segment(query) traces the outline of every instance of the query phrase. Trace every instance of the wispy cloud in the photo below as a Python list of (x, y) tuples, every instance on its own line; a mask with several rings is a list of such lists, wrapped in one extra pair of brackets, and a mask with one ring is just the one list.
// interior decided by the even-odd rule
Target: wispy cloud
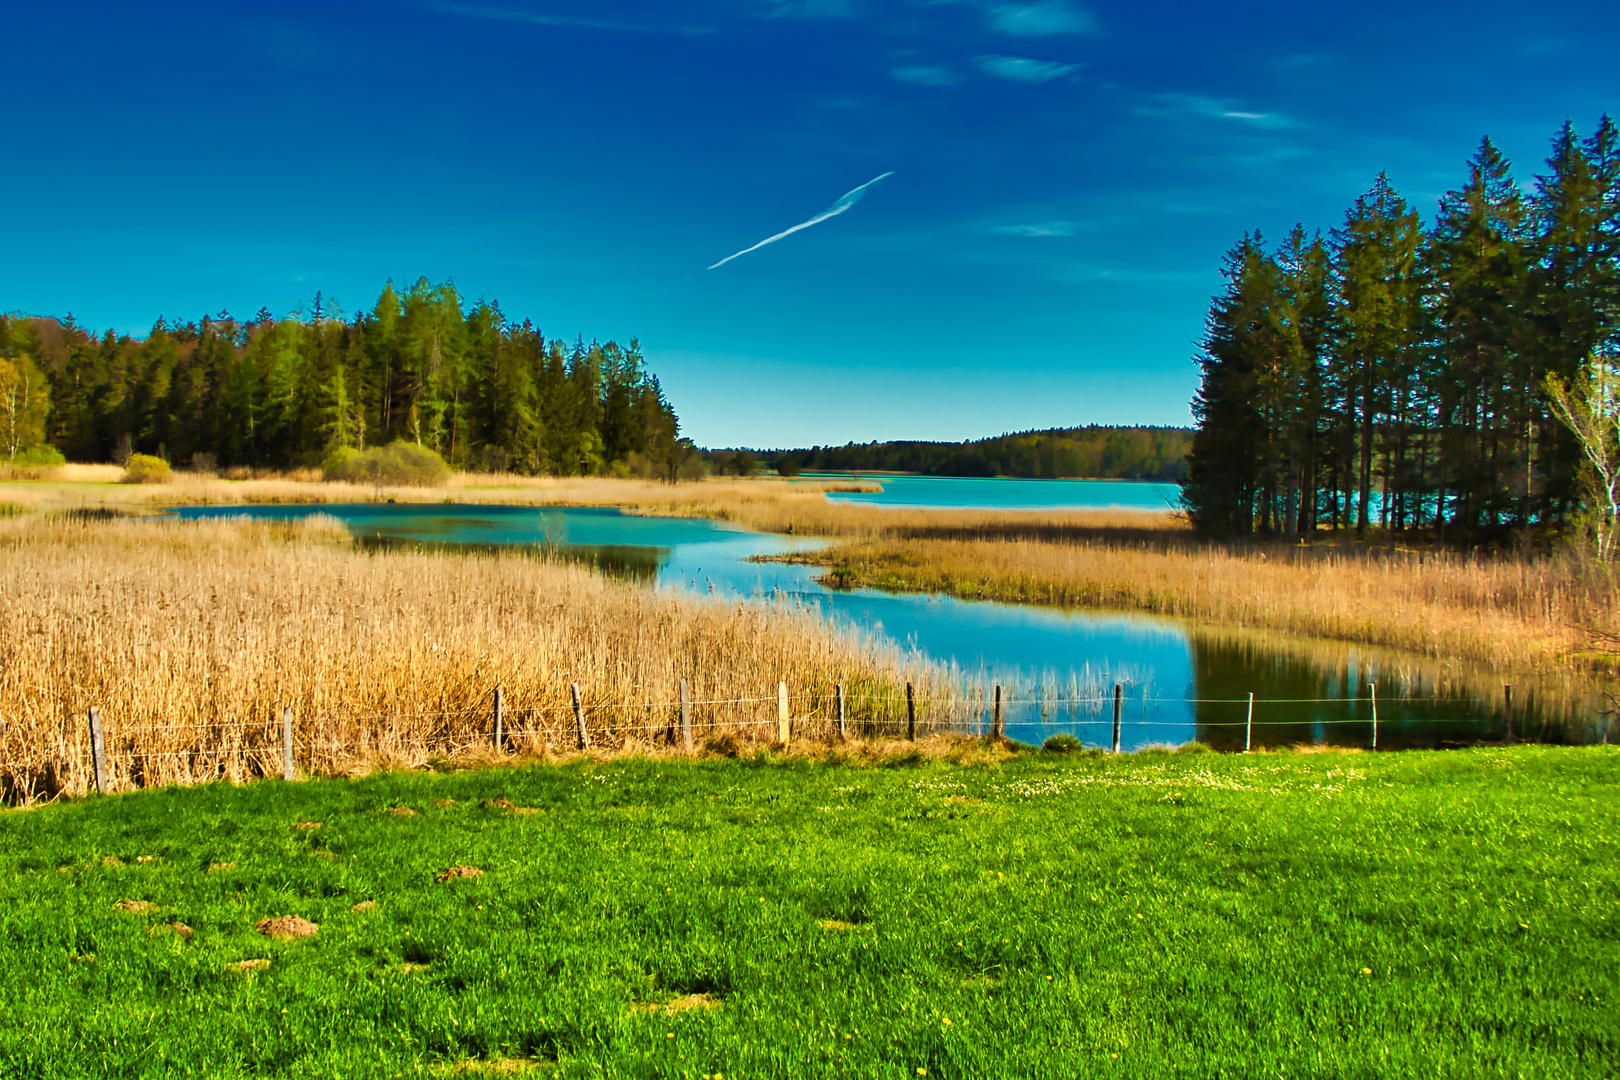
[(999, 77), (1029, 83), (1042, 83), (1068, 74), (1078, 69), (1079, 64), (1063, 64), (1026, 58), (996, 55), (982, 55), (974, 58), (974, 63), (984, 72)]
[(852, 0), (769, 0), (771, 17), (805, 18), (841, 18), (850, 17), (854, 14)]
[(990, 9), (991, 28), (1006, 34), (1037, 36), (1086, 33), (1096, 30), (1096, 23), (1090, 14), (1063, 0), (1039, 0), (1035, 3), (1013, 4), (995, 4)]
[(453, 2), (453, 0), (427, 0), (420, 5), (421, 9), (438, 13), (489, 20), (514, 22), (540, 26), (569, 27), (652, 33), (700, 34), (711, 32), (704, 28), (663, 25), (620, 23), (575, 16), (545, 14)]
[(846, 212), (861, 199), (866, 190), (894, 173), (890, 170), (848, 192), (842, 196), (830, 207), (806, 221), (793, 226), (723, 259), (707, 268), (713, 270), (738, 257), (780, 240), (799, 231)]
[(908, 66), (895, 69), (891, 72), (892, 77), (900, 81), (926, 86), (946, 86), (960, 81), (960, 76), (946, 68), (934, 66)]
[(1050, 221), (1042, 223), (1020, 224), (993, 227), (991, 231), (1003, 234), (1030, 237), (1069, 237), (1075, 235), (1076, 223), (1068, 221)]
[(1196, 115), (1231, 121), (1255, 127), (1276, 129), (1300, 127), (1299, 121), (1278, 113), (1258, 112), (1237, 108), (1229, 101), (1196, 95), (1176, 94), (1163, 94), (1154, 98), (1151, 104), (1144, 106), (1140, 111), (1147, 115)]

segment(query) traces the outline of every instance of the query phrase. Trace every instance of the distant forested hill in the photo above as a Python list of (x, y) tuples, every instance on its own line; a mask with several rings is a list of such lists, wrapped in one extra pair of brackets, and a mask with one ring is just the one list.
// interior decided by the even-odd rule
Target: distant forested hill
[(133, 452), (160, 455), (171, 462), (274, 467), (317, 464), (335, 450), (404, 440), (433, 449), (454, 467), (563, 475), (682, 467), (694, 453), (678, 433), (678, 420), (632, 338), (627, 346), (547, 338), (527, 320), (513, 321), (491, 302), (465, 306), (452, 285), (431, 285), (425, 279), (399, 293), (389, 284), (371, 309), (347, 318), (317, 298), (312, 311), (278, 319), (265, 310), (245, 322), (225, 313), (191, 322), (159, 320), (145, 339), (86, 331), (71, 320), (0, 316), (0, 430), (7, 436), (0, 457), (51, 446), (73, 460), (104, 461)]
[(1022, 432), (961, 443), (901, 441), (799, 449), (763, 455), (766, 459), (803, 470), (868, 470), (909, 472), (943, 476), (1051, 478), (1074, 477), (1178, 481), (1186, 471), (1185, 455), (1192, 438), (1192, 429), (1143, 426), (1119, 427), (1095, 426)]

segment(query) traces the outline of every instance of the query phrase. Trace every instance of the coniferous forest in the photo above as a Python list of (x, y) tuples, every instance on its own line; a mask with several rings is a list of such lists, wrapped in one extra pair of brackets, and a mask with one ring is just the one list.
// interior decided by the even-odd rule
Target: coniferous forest
[(389, 283), (371, 310), (348, 318), (317, 298), (310, 312), (278, 319), (265, 310), (245, 323), (225, 313), (195, 322), (156, 322), (147, 338), (90, 333), (68, 320), (0, 317), (0, 389), (10, 388), (5, 418), (10, 456), (31, 446), (46, 445), (75, 461), (103, 461), (145, 452), (178, 464), (280, 468), (318, 465), (335, 451), (404, 441), (432, 449), (452, 467), (570, 475), (610, 472), (675, 475), (697, 459), (655, 377), (646, 370), (636, 339), (626, 346), (548, 339), (528, 321), (513, 322), (492, 302), (464, 307), (452, 284), (431, 285), (424, 279), (401, 293)]
[(1521, 530), (1577, 524), (1590, 500), (1582, 446), (1560, 419), (1555, 400), (1562, 386), (1589, 385), (1592, 367), (1610, 365), (1620, 338), (1620, 132), (1608, 116), (1585, 139), (1568, 123), (1555, 135), (1545, 168), (1526, 189), (1515, 182), (1509, 163), (1487, 137), (1469, 162), (1462, 186), (1445, 194), (1428, 223), (1382, 174), (1326, 237), (1298, 226), (1269, 249), (1257, 232), (1243, 237), (1224, 257), (1225, 290), (1213, 300), (1199, 357), (1203, 381), (1192, 406), (1197, 423), (1183, 499), (1196, 524), (1213, 536), (1305, 536), (1321, 528), (1417, 530), (1449, 542), (1493, 542)]
[(1086, 427), (1027, 431), (963, 442), (890, 441), (814, 447), (763, 454), (780, 468), (785, 461), (795, 469), (840, 471), (855, 470), (910, 472), (936, 476), (1054, 478), (1105, 478), (1178, 481), (1186, 471), (1185, 453), (1192, 434), (1189, 429), (1172, 427), (1091, 425)]

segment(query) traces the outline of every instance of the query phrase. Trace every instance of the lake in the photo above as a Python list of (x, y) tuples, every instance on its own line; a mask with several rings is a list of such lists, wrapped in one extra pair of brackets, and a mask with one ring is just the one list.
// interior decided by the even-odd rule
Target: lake
[[(818, 568), (750, 559), (812, 548), (824, 541), (748, 532), (711, 521), (623, 514), (618, 509), (434, 504), (299, 505), (187, 507), (173, 513), (187, 519), (245, 516), (280, 520), (324, 513), (341, 519), (360, 543), (373, 545), (530, 546), (586, 562), (618, 577), (724, 600), (776, 601), (811, 606), (834, 624), (954, 667), (964, 680), (1003, 687), (1008, 736), (1036, 744), (1059, 732), (1073, 733), (1088, 745), (1107, 746), (1112, 737), (1113, 686), (1122, 686), (1124, 749), (1198, 739), (1219, 749), (1243, 749), (1251, 693), (1255, 745), (1302, 742), (1368, 746), (1372, 738), (1371, 684), (1377, 682), (1379, 747), (1435, 747), (1504, 736), (1508, 722), (1494, 687), (1459, 678), (1443, 666), (1351, 647), (1316, 644), (1307, 649), (1251, 635), (1236, 636), (1159, 617), (961, 600), (946, 596), (832, 589), (816, 582)], [(1559, 742), (1582, 739), (1566, 713), (1525, 688), (1515, 709), (1517, 729)]]
[(871, 473), (805, 473), (800, 479), (807, 482), (846, 479), (882, 485), (882, 492), (831, 493), (826, 497), (833, 502), (907, 508), (1034, 510), (1122, 509), (1170, 512), (1180, 508), (1180, 488), (1177, 484), (1133, 481), (1085, 480), (1041, 480), (1006, 478), (964, 478)]

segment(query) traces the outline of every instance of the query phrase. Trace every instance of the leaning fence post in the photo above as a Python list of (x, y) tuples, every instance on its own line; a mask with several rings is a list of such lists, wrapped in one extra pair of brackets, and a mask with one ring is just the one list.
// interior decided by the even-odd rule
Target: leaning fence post
[(1378, 723), (1376, 693), (1376, 683), (1369, 683), (1371, 699), (1372, 721), (1372, 749), (1377, 750)]
[(682, 741), (685, 753), (691, 754), (694, 748), (691, 718), (691, 706), (688, 682), (682, 678), (679, 685)]
[(785, 746), (789, 743), (791, 735), (787, 684), (779, 680), (778, 689), (778, 742)]
[(99, 707), (91, 706), (88, 711), (88, 725), (89, 723), (95, 789), (98, 794), (107, 792), (108, 780), (101, 713)]
[(1002, 689), (998, 682), (994, 688), (994, 705), (991, 732), (991, 739), (999, 741), (1002, 735)]
[(1254, 695), (1251, 691), (1248, 696), (1248, 707), (1245, 736), (1245, 753), (1251, 752), (1252, 743), (1252, 724), (1254, 704)]
[(293, 737), (293, 713), (289, 706), (283, 709), (281, 720), (282, 724), (283, 775), (284, 780), (291, 781), (296, 778)]
[(570, 684), (573, 708), (577, 726), (578, 748), (583, 751), (589, 747), (589, 741), (579, 685), (576, 681)]
[(505, 745), (504, 716), (504, 701), (502, 689), (498, 686), (493, 689), (493, 714), (492, 737), (493, 745), (497, 751), (504, 749)]
[(847, 723), (846, 719), (844, 685), (840, 683), (836, 685), (835, 692), (837, 729), (840, 741), (847, 741)]
[(1121, 684), (1116, 683), (1114, 689), (1112, 736), (1112, 752), (1116, 754), (1120, 752), (1121, 740), (1122, 688)]
[(915, 706), (913, 684), (908, 682), (906, 686), (907, 722), (907, 739), (915, 742), (916, 732)]

